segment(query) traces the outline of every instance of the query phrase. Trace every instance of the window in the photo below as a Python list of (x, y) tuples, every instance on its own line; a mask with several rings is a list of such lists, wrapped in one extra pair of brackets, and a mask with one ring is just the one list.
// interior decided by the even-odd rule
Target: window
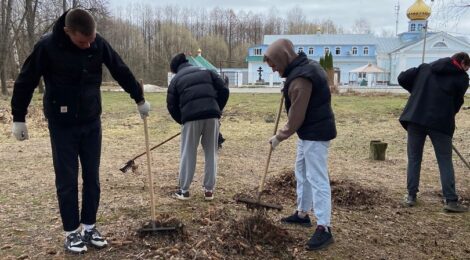
[(324, 54), (326, 54), (330, 52), (330, 49), (327, 47), (325, 47), (324, 50)]
[(416, 24), (411, 24), (410, 29), (410, 31), (416, 31)]
[(255, 48), (254, 51), (254, 55), (257, 56), (261, 56), (262, 54), (262, 49), (260, 48)]
[(366, 78), (366, 73), (364, 72), (359, 72), (358, 75), (358, 77), (362, 79), (365, 78)]
[(368, 47), (364, 47), (363, 52), (364, 55), (369, 55), (369, 48)]
[(314, 48), (312, 47), (310, 47), (308, 51), (309, 56), (310, 55), (314, 55)]
[(304, 52), (303, 51), (303, 47), (299, 47), (298, 49), (298, 53)]
[(447, 48), (447, 45), (443, 42), (438, 42), (432, 46), (435, 48)]
[(336, 55), (340, 55), (341, 53), (341, 48), (340, 47), (336, 47), (335, 49), (335, 53)]
[(418, 24), (418, 31), (422, 31), (423, 27), (423, 25), (422, 24)]
[(352, 50), (352, 55), (357, 55), (358, 49), (357, 47), (353, 47)]

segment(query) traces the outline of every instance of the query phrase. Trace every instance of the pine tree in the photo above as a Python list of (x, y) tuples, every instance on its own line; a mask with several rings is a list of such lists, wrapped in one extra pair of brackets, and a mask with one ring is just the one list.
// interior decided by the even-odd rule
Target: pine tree
[(319, 62), (321, 66), (321, 67), (325, 69), (325, 59), (322, 57), (321, 56)]
[(333, 57), (331, 53), (332, 52), (328, 52), (326, 55), (325, 59), (326, 61), (325, 69), (333, 69)]

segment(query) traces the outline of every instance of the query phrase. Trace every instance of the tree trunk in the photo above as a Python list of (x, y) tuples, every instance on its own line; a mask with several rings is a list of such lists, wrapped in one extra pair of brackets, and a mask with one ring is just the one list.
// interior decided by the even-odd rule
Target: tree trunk
[(335, 94), (339, 93), (339, 92), (335, 83), (334, 78), (335, 73), (334, 69), (327, 69), (328, 83), (330, 88), (330, 92)]
[(6, 96), (10, 95), (9, 94), (7, 87), (5, 71), (5, 67), (3, 67), (0, 72), (1, 89), (1, 91), (2, 95)]
[(380, 141), (378, 140), (372, 140), (370, 143), (370, 153), (369, 158), (372, 160), (385, 160), (385, 156), (387, 147), (388, 144)]
[[(36, 39), (35, 34), (35, 21), (37, 8), (38, 4), (38, 0), (34, 0), (34, 7), (33, 4), (33, 0), (25, 0), (26, 2), (25, 10), (26, 12), (26, 23), (28, 42), (29, 48), (31, 52), (33, 50)], [(42, 81), (42, 79), (39, 83), (38, 88), (39, 93), (44, 93), (44, 85)]]
[(7, 46), (10, 39), (11, 20), (12, 6), (12, 0), (2, 0), (1, 5), (1, 13), (2, 15), (0, 33), (0, 69), (2, 88), (2, 94), (8, 94), (6, 83), (6, 78), (5, 71), (6, 61), (8, 54)]

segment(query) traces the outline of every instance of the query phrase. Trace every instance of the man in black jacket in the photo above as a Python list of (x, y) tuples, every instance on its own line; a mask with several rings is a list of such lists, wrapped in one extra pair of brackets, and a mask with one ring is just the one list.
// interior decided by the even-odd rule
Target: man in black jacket
[(456, 193), (454, 171), (452, 161), (452, 139), (455, 128), (455, 117), (464, 102), (464, 96), (469, 85), (469, 77), (466, 72), (470, 66), (470, 59), (468, 53), (455, 53), (451, 58), (443, 58), (428, 64), (424, 63), (416, 68), (411, 68), (401, 73), (398, 78), (399, 84), (410, 92), (410, 97), (399, 120), (408, 133), (407, 154), (408, 152), (407, 183), (408, 192), (404, 202), (407, 206), (414, 206), (417, 201), (416, 197), (418, 191), (423, 150), (426, 136), (429, 135), (434, 148), (439, 167), (442, 190), (445, 201), (444, 210), (450, 212), (466, 212), (467, 208), (458, 203), (458, 197)]
[[(50, 135), (57, 193), (61, 217), (66, 236), (64, 245), (67, 251), (78, 253), (87, 251), (87, 245), (99, 248), (105, 247), (107, 242), (96, 229), (95, 225), (100, 196), (99, 170), (102, 138), (100, 115), (101, 115), (101, 104), (100, 87), (102, 79), (102, 63), (106, 65), (112, 75), (137, 104), (141, 117), (147, 117), (151, 106), (144, 99), (142, 89), (129, 69), (105, 39), (96, 33), (96, 24), (92, 16), (86, 10), (72, 9), (65, 13), (56, 21), (52, 33), (45, 36), (36, 44), (32, 52), (26, 60), (18, 77), (15, 82), (11, 104), (13, 117), (12, 134), (20, 141), (28, 139), (28, 135), (25, 119), (34, 90), (42, 75), (46, 88), (43, 102)], [(81, 163), (83, 183), (82, 196), (82, 210), (80, 216), (78, 201), (78, 176), (79, 158)], [(84, 226), (80, 232), (80, 223)]]
[(217, 168), (217, 147), (219, 131), (219, 119), (229, 97), (229, 89), (224, 83), (223, 79), (215, 72), (194, 66), (190, 65), (184, 53), (180, 53), (173, 58), (170, 65), (171, 72), (176, 74), (170, 83), (167, 96), (167, 108), (173, 119), (178, 123), (182, 125), (181, 136), (181, 159), (179, 173), (179, 190), (174, 194), (175, 198), (182, 200), (186, 200), (190, 198), (189, 189), (194, 175), (196, 163), (197, 149), (200, 140), (204, 151), (205, 159), (205, 172), (203, 184), (205, 192), (204, 196), (206, 201), (214, 199), (214, 189), (216, 180)]

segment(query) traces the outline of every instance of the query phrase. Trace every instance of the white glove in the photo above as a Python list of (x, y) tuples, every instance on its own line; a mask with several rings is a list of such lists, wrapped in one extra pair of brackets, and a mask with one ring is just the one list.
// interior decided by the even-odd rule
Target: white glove
[(279, 145), (280, 141), (276, 136), (275, 134), (274, 136), (273, 136), (269, 139), (269, 143), (271, 144), (273, 150)]
[(28, 139), (29, 139), (27, 127), (25, 122), (13, 122), (12, 129), (12, 133), (18, 141), (22, 141)]
[(150, 107), (150, 103), (146, 101), (143, 103), (138, 105), (138, 110), (142, 119), (149, 116)]

